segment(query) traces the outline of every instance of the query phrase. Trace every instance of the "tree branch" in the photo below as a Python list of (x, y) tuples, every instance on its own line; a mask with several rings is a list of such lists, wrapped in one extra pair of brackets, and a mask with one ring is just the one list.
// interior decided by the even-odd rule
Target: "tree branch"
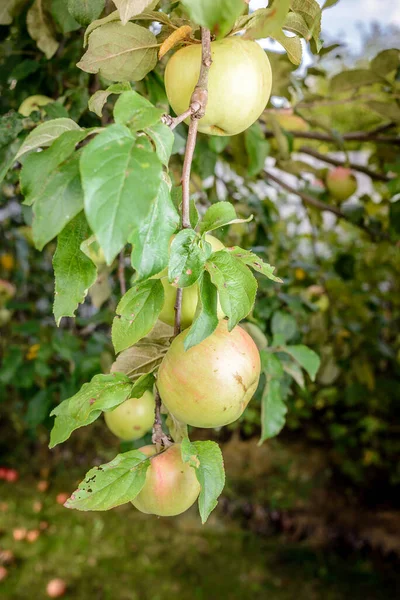
[(347, 163), (341, 160), (318, 152), (311, 148), (303, 146), (298, 150), (299, 153), (303, 153), (313, 157), (319, 160), (335, 166), (348, 167), (353, 170), (363, 173), (367, 175), (372, 179), (378, 181), (387, 182), (393, 178), (385, 174), (379, 173), (373, 171), (367, 167), (353, 163)]
[(172, 445), (170, 438), (165, 434), (162, 427), (161, 410), (161, 398), (159, 393), (156, 388), (155, 395), (155, 417), (153, 426), (152, 437), (152, 441), (156, 446), (157, 452), (160, 452), (163, 447), (165, 448)]
[[(370, 141), (378, 143), (382, 143), (396, 145), (400, 145), (400, 136), (388, 136), (380, 135), (375, 132), (353, 132), (344, 134), (341, 136), (344, 141)], [(337, 143), (338, 140), (331, 135), (319, 132), (313, 132), (297, 131), (287, 130), (294, 138), (305, 139)], [(264, 130), (264, 134), (266, 138), (272, 138), (276, 134), (271, 130)]]
[[(304, 204), (311, 206), (321, 211), (330, 212), (338, 217), (348, 221), (346, 216), (338, 207), (322, 202), (310, 195), (293, 187), (285, 182), (281, 178), (266, 170), (264, 170), (266, 177), (277, 184), (282, 188), (291, 193), (300, 197)], [(365, 225), (359, 225), (355, 223), (351, 224), (366, 232), (374, 242), (376, 239), (376, 233), (370, 229)]]

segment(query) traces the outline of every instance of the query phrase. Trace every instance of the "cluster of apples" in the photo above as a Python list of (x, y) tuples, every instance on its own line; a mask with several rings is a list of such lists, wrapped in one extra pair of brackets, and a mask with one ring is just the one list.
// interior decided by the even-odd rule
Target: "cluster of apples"
[[(230, 332), (222, 308), (218, 305), (219, 323), (213, 334), (197, 345), (185, 352), (184, 342), (195, 316), (199, 295), (198, 283), (183, 289), (181, 321), (182, 332), (174, 339), (158, 370), (157, 385), (164, 405), (176, 419), (191, 426), (205, 428), (217, 428), (231, 423), (240, 417), (257, 388), (260, 374), (260, 359), (257, 347), (246, 331), (238, 325)], [(212, 59), (208, 82), (208, 101), (205, 115), (199, 122), (199, 131), (211, 135), (235, 135), (247, 129), (262, 113), (270, 96), (272, 83), (271, 67), (266, 54), (256, 42), (231, 37), (211, 43)], [(180, 445), (174, 444), (157, 455), (155, 446), (145, 446), (139, 450), (147, 456), (152, 456), (144, 487), (132, 503), (142, 512), (164, 516), (178, 515), (188, 509), (196, 500), (200, 492), (200, 486), (193, 468), (182, 460)], [(186, 111), (199, 76), (202, 50), (200, 45), (191, 45), (178, 50), (168, 62), (165, 73), (165, 87), (170, 104), (177, 115)], [(141, 398), (131, 398), (104, 416), (110, 430), (122, 440), (138, 439), (151, 429), (154, 418), (154, 397), (148, 390)], [(166, 269), (158, 275), (164, 287), (165, 301), (159, 319), (170, 325), (174, 325), (176, 288), (169, 283)], [(225, 246), (216, 238), (208, 234), (206, 238), (214, 251), (221, 250)]]

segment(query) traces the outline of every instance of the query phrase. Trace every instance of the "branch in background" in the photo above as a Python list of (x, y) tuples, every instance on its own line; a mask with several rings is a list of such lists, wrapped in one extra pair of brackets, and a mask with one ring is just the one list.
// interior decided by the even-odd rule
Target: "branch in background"
[(372, 179), (377, 181), (388, 182), (393, 178), (384, 174), (375, 172), (367, 167), (353, 163), (347, 163), (347, 162), (318, 152), (311, 148), (303, 146), (297, 152), (306, 154), (326, 163), (336, 166), (347, 167), (355, 171), (363, 173), (367, 175)]
[(161, 398), (159, 393), (156, 388), (155, 395), (155, 417), (153, 426), (152, 437), (152, 441), (156, 446), (157, 453), (161, 451), (163, 447), (166, 448), (172, 445), (170, 438), (165, 434), (162, 428), (161, 409)]
[[(340, 137), (345, 141), (369, 141), (379, 143), (383, 143), (395, 145), (400, 145), (400, 136), (384, 136), (374, 132), (353, 132), (344, 134)], [(328, 142), (338, 144), (338, 139), (328, 134), (317, 132), (294, 131), (288, 130), (288, 133), (295, 138), (306, 139)], [(266, 138), (271, 138), (275, 136), (274, 132), (271, 130), (265, 130), (264, 134)]]
[[(345, 214), (337, 207), (325, 203), (302, 191), (298, 190), (285, 182), (281, 178), (266, 170), (264, 170), (267, 179), (272, 181), (279, 185), (282, 188), (291, 193), (300, 197), (304, 204), (311, 206), (321, 211), (330, 212), (340, 218), (349, 221)], [(376, 233), (364, 225), (359, 225), (355, 223), (351, 224), (366, 232), (374, 242), (376, 239)]]
[(122, 297), (124, 294), (125, 296), (126, 290), (125, 269), (125, 263), (124, 265), (125, 259), (124, 250), (121, 250), (119, 257), (118, 272), (118, 276), (120, 287)]

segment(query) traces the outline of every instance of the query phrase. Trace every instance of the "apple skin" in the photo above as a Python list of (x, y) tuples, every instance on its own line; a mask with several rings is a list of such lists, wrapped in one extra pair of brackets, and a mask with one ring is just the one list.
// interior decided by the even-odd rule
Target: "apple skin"
[(140, 398), (130, 398), (118, 406), (113, 410), (104, 414), (105, 421), (111, 432), (119, 438), (126, 441), (141, 439), (146, 433), (152, 429), (154, 419), (155, 403), (153, 393), (147, 390)]
[[(272, 84), (272, 75), (270, 63), (264, 50), (256, 42), (236, 37), (230, 37), (211, 43), (212, 63), (209, 71), (208, 86), (208, 100), (205, 116), (199, 120), (199, 131), (207, 134), (226, 136), (241, 133), (253, 124), (262, 113), (270, 97)], [(177, 115), (182, 114), (189, 107), (192, 94), (199, 77), (201, 61), (201, 45), (197, 44), (182, 48), (173, 55), (167, 64), (165, 72), (165, 84), (168, 101)]]
[[(168, 269), (166, 268), (156, 277), (160, 278), (164, 289), (164, 296), (165, 298), (163, 307), (159, 317), (161, 321), (173, 327), (175, 319), (175, 312), (174, 308), (176, 297), (177, 288), (168, 282)], [(181, 320), (181, 325), (182, 329), (189, 327), (192, 323), (194, 319), (198, 302), (199, 289), (197, 282), (191, 286), (183, 289)], [(207, 242), (211, 244), (213, 252), (223, 249), (225, 247), (223, 243), (213, 236), (207, 234), (205, 237)], [(221, 319), (225, 316), (218, 302), (218, 318)]]
[[(150, 465), (147, 470), (145, 484), (141, 491), (131, 503), (143, 513), (161, 516), (174, 516), (184, 512), (193, 505), (200, 493), (200, 485), (196, 476), (195, 469), (181, 459), (181, 444), (174, 444), (150, 461)], [(157, 453), (155, 446), (150, 445), (140, 448), (140, 452), (148, 456), (152, 456)]]
[(352, 196), (357, 191), (357, 179), (351, 171), (350, 169), (343, 167), (337, 167), (328, 172), (326, 179), (326, 184), (329, 192), (338, 202), (342, 203)]
[(184, 343), (188, 330), (181, 333), (173, 341), (159, 368), (157, 385), (164, 405), (178, 420), (196, 427), (210, 428), (223, 426), (233, 422), (240, 417), (256, 390), (260, 375), (260, 356), (256, 345), (248, 333), (238, 325), (229, 333), (227, 321), (222, 320), (212, 335), (199, 344), (185, 352)]
[(54, 99), (43, 95), (33, 95), (25, 99), (21, 104), (18, 110), (19, 113), (26, 117), (28, 117), (32, 112), (40, 109), (40, 107), (44, 106), (50, 103), (54, 102)]

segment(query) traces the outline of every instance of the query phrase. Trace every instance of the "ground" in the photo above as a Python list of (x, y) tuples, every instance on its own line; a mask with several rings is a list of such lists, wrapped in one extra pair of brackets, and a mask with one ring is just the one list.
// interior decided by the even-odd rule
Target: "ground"
[[(67, 599), (126, 600), (166, 600), (175, 597), (181, 600), (230, 599), (251, 600), (255, 598), (273, 600), (385, 600), (396, 595), (394, 581), (375, 568), (370, 560), (354, 555), (344, 558), (324, 551), (312, 549), (303, 543), (291, 544), (283, 537), (262, 537), (241, 528), (217, 510), (206, 525), (202, 527), (195, 508), (179, 518), (161, 519), (139, 513), (129, 505), (104, 513), (84, 513), (68, 510), (56, 502), (57, 493), (72, 491), (80, 474), (74, 471), (58, 469), (46, 491), (38, 491), (38, 478), (22, 475), (16, 484), (0, 482), (0, 550), (11, 550), (16, 558), (7, 568), (9, 574), (0, 584), (0, 597), (6, 600), (45, 599), (46, 582), (55, 577), (64, 578), (68, 585)], [(13, 533), (17, 528), (41, 529), (40, 535), (35, 542), (14, 540)]]

